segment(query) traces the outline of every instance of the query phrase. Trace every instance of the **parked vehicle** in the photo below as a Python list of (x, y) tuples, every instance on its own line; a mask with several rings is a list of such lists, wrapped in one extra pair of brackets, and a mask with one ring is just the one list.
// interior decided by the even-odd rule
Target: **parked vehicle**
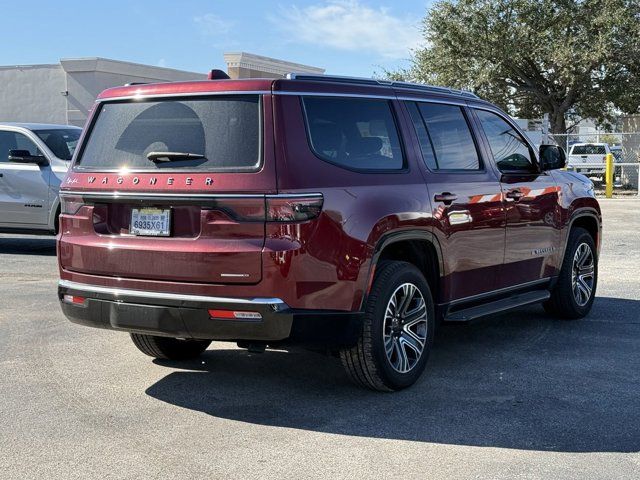
[(581, 173), (587, 176), (596, 176), (604, 178), (606, 167), (606, 155), (610, 153), (614, 153), (608, 143), (576, 143), (570, 146), (568, 158), (568, 167), (574, 171)]
[(556, 170), (566, 165), (562, 148), (544, 145), (538, 154), (508, 115), (470, 93), (422, 85), (309, 75), (291, 75), (288, 79), (207, 81), (118, 87), (101, 93), (62, 189), (61, 232), (58, 241), (60, 271), (59, 296), (63, 310), (71, 322), (129, 332), (137, 348), (153, 357), (177, 360), (198, 357), (213, 340), (233, 341), (254, 351), (290, 342), (323, 344), (338, 352), (351, 379), (377, 390), (397, 390), (413, 384), (424, 370), (439, 321), (464, 322), (524, 305), (542, 302), (549, 313), (565, 318), (579, 318), (588, 314), (595, 296), (602, 221), (591, 181), (579, 174)]
[(614, 162), (623, 163), (624, 163), (624, 153), (623, 149), (621, 145), (611, 145), (610, 148), (611, 153), (614, 155)]
[(12, 123), (0, 123), (0, 232), (53, 233), (57, 230), (59, 209), (58, 188), (66, 173), (81, 132), (81, 128), (64, 125)]

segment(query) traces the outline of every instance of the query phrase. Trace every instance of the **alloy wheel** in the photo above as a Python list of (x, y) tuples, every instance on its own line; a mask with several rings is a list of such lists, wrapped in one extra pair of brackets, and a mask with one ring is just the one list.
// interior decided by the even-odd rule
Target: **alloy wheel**
[(385, 313), (383, 331), (385, 351), (388, 360), (393, 369), (401, 373), (406, 373), (412, 370), (419, 361), (425, 349), (427, 336), (427, 307), (423, 296), (417, 286), (411, 283), (404, 283), (395, 290), (389, 299)]
[(581, 243), (576, 250), (573, 260), (572, 271), (572, 289), (575, 301), (581, 307), (585, 306), (590, 301), (593, 291), (595, 276), (595, 269), (594, 256), (591, 247), (586, 243)]

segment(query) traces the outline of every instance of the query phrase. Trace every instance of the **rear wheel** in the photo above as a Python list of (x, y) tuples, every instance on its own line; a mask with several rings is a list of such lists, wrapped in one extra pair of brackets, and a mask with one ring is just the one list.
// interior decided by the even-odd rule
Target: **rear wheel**
[(59, 206), (58, 208), (55, 215), (54, 224), (54, 235), (56, 235), (57, 236), (59, 232), (59, 223), (60, 219), (59, 219), (61, 211)]
[(567, 319), (577, 319), (586, 316), (591, 309), (594, 300), (597, 283), (597, 253), (594, 240), (587, 230), (580, 228), (575, 228), (571, 230), (566, 252), (557, 282), (551, 293), (551, 297), (544, 305), (545, 310), (553, 315)]
[(393, 391), (408, 387), (416, 381), (424, 370), (433, 341), (434, 329), (434, 307), (429, 287), (423, 275), (414, 265), (404, 262), (385, 262), (380, 265), (367, 301), (364, 321), (357, 345), (343, 349), (340, 353), (342, 362), (351, 379), (362, 386), (381, 391)]
[(155, 336), (143, 334), (131, 333), (131, 338), (135, 346), (142, 352), (152, 357), (160, 359), (177, 360), (184, 360), (196, 358), (206, 350), (211, 343), (209, 340), (180, 339), (167, 337)]

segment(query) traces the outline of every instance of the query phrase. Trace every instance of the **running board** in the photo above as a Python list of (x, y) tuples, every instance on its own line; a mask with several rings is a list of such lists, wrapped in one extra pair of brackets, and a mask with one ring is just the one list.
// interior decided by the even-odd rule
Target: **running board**
[(445, 316), (444, 320), (448, 322), (468, 322), (484, 316), (495, 314), (510, 310), (519, 307), (531, 304), (542, 302), (550, 298), (550, 292), (547, 290), (541, 290), (517, 294), (510, 297), (481, 305), (449, 313)]

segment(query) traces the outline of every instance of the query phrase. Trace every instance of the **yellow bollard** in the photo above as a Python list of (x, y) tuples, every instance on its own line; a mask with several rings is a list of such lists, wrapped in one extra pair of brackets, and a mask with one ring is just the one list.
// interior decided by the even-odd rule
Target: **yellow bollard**
[(612, 198), (613, 191), (614, 171), (614, 158), (613, 154), (609, 153), (610, 154), (606, 154), (605, 159), (606, 168), (605, 172), (606, 188), (605, 192), (606, 194), (606, 198)]

